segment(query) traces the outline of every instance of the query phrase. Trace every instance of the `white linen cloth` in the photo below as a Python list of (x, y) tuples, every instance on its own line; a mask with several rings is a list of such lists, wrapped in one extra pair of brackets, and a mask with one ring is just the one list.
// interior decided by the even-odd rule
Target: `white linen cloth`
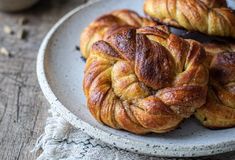
[[(179, 159), (175, 158), (166, 158), (152, 157), (129, 152), (110, 145), (104, 143), (91, 137), (84, 133), (80, 130), (75, 128), (72, 126), (62, 118), (60, 116), (57, 112), (52, 109), (49, 110), (50, 115), (47, 120), (45, 128), (45, 132), (39, 137), (36, 143), (34, 150), (35, 151), (42, 149), (43, 151), (37, 160), (75, 160), (79, 159), (84, 160), (182, 160), (182, 158)], [(211, 157), (195, 158), (187, 158), (187, 160), (235, 160), (235, 153), (227, 153), (225, 154)]]

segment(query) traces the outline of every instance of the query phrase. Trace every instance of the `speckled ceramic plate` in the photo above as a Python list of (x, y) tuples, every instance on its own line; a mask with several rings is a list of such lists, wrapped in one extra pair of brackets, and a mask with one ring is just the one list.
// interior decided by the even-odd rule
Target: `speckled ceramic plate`
[(37, 61), (37, 73), (39, 82), (43, 92), (50, 103), (63, 117), (76, 127), (81, 129), (88, 134), (96, 138), (108, 143), (127, 150), (140, 153), (159, 156), (176, 157), (181, 157), (200, 156), (211, 155), (235, 150), (235, 128), (220, 130), (210, 130), (202, 127), (197, 121), (193, 119), (185, 121), (181, 126), (181, 128), (166, 134), (150, 134), (143, 136), (135, 135), (124, 131), (120, 131), (107, 127), (96, 122), (87, 109), (85, 97), (83, 93), (82, 86), (83, 73), (85, 62), (80, 58), (82, 54), (75, 50), (75, 46), (79, 40), (80, 34), (84, 28), (98, 16), (113, 10), (116, 9), (127, 8), (132, 9), (142, 14), (143, 0), (105, 0), (103, 1), (97, 2), (77, 8), (66, 15), (54, 26), (44, 39), (40, 49)]

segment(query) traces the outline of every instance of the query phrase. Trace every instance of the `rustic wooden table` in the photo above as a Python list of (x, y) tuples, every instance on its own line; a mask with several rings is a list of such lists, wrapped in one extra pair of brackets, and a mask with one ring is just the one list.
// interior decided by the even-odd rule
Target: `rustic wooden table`
[[(58, 19), (70, 10), (77, 6), (87, 2), (89, 0), (41, 0), (40, 2), (30, 9), (23, 12), (15, 13), (0, 13), (0, 48), (3, 47), (10, 51), (12, 56), (8, 57), (0, 54), (0, 160), (29, 160), (36, 159), (39, 153), (32, 153), (30, 152), (33, 148), (37, 138), (42, 134), (48, 113), (47, 112), (49, 105), (47, 101), (44, 97), (38, 84), (36, 76), (36, 60), (37, 52), (44, 36)], [(22, 40), (17, 38), (17, 32), (22, 29), (26, 29), (27, 33), (26, 38)], [(4, 32), (4, 26), (9, 26), (15, 33), (11, 35)], [(22, 17), (26, 17), (29, 22), (22, 26), (18, 22)], [(219, 158), (211, 158), (215, 160)]]
[[(86, 2), (86, 0), (41, 0), (40, 2), (30, 9), (23, 12), (15, 13), (0, 13), (0, 48), (4, 47), (11, 52), (12, 56), (11, 57), (0, 55), (0, 160), (33, 160), (37, 155), (31, 152), (37, 138), (42, 134), (47, 116), (48, 104), (41, 91), (36, 78), (36, 58), (39, 47), (42, 40), (45, 35), (57, 20), (70, 10), (81, 4)], [(17, 39), (17, 32), (23, 28), (28, 32), (25, 40)], [(3, 30), (4, 26), (8, 25), (16, 33), (12, 35), (6, 34)], [(25, 17), (29, 20), (28, 23), (22, 26), (18, 22), (21, 17)]]

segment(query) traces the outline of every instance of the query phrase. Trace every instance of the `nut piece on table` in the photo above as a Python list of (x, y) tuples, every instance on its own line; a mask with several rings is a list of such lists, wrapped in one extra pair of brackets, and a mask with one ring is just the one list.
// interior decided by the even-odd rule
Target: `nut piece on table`
[(7, 34), (12, 34), (10, 35), (14, 34), (14, 32), (11, 28), (10, 26), (6, 25), (3, 27), (3, 31)]
[(6, 48), (2, 47), (0, 49), (0, 54), (3, 55), (10, 57), (12, 55), (10, 53)]

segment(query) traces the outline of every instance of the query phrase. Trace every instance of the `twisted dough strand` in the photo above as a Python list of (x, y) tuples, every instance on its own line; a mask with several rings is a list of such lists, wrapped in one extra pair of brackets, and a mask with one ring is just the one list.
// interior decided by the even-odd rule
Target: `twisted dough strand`
[(172, 130), (177, 127), (182, 120), (191, 116), (197, 108), (201, 107), (205, 103), (207, 91), (208, 72), (204, 64), (205, 52), (199, 43), (191, 40), (184, 40), (174, 35), (154, 27), (146, 27), (138, 29), (131, 27), (121, 27), (118, 29), (114, 30), (103, 40), (94, 43), (91, 49), (91, 53), (87, 60), (83, 85), (84, 91), (87, 98), (87, 104), (93, 116), (100, 122), (114, 128), (126, 130), (138, 134), (144, 134), (149, 132), (162, 133)]
[[(122, 26), (126, 26), (126, 25), (138, 28), (142, 26), (152, 26), (156, 25), (156, 23), (140, 16), (135, 12), (130, 10), (117, 10), (107, 14), (106, 14), (98, 18), (93, 22), (82, 32), (80, 40), (80, 44), (82, 53), (85, 58), (88, 58), (90, 51), (90, 49), (93, 43), (103, 39), (108, 32), (113, 28)], [(165, 27), (162, 28), (166, 29)]]
[(145, 13), (152, 18), (164, 23), (177, 27), (184, 28), (191, 31), (198, 31), (207, 34), (217, 36), (224, 36), (231, 37), (235, 38), (235, 16), (232, 10), (228, 9), (226, 4), (226, 0), (146, 0), (145, 2), (144, 9)]
[(207, 52), (208, 62), (210, 70), (210, 74), (209, 91), (208, 95), (207, 102), (204, 106), (197, 110), (195, 114), (196, 116), (204, 126), (211, 128), (224, 128), (231, 127), (235, 126), (235, 44), (208, 44), (204, 45)]

